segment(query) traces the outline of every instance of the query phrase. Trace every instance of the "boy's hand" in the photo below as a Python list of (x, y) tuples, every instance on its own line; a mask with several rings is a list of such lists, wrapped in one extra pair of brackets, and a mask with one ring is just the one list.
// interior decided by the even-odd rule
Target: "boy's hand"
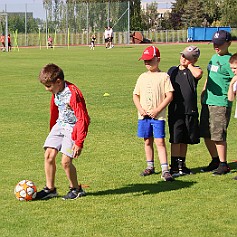
[(75, 144), (74, 144), (72, 148), (73, 154), (73, 158), (78, 158), (81, 153), (82, 149), (82, 148), (78, 146)]
[(140, 109), (139, 112), (142, 117), (143, 115), (143, 117), (148, 115), (146, 111), (144, 109)]
[(237, 75), (235, 75), (232, 79), (230, 83), (231, 84), (233, 85), (237, 80)]
[(152, 110), (147, 112), (148, 116), (152, 118), (153, 119), (158, 115), (158, 111), (155, 109)]

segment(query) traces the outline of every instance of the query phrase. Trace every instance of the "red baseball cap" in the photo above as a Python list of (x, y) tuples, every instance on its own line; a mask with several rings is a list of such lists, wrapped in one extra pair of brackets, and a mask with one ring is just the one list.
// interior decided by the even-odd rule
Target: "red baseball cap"
[(158, 48), (154, 46), (150, 46), (148, 47), (144, 50), (142, 55), (140, 59), (139, 57), (139, 60), (151, 60), (155, 57), (160, 57), (160, 52)]

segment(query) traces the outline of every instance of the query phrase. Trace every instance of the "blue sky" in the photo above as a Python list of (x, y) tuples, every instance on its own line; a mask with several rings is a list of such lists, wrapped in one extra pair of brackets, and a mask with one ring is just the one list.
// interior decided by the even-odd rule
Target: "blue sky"
[[(33, 12), (34, 17), (45, 18), (45, 14), (43, 8), (42, 0), (0, 0), (0, 12), (2, 11), (17, 12), (17, 11), (21, 12), (25, 12), (26, 8), (27, 10), (27, 12)], [(170, 7), (172, 1), (173, 2), (176, 0), (140, 0), (145, 3), (157, 2), (159, 8), (163, 8)]]

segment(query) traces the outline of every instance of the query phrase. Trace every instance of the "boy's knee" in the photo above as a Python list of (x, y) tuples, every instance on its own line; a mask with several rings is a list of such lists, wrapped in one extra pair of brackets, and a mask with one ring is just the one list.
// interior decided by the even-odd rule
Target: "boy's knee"
[(165, 147), (165, 143), (164, 139), (156, 139), (155, 142), (157, 146), (161, 147)]
[(50, 163), (56, 162), (55, 161), (55, 159), (58, 152), (57, 151), (57, 150), (49, 148), (47, 148), (44, 155), (45, 159), (45, 162)]
[(61, 164), (64, 170), (65, 169), (66, 169), (70, 167), (72, 163), (73, 162), (69, 159), (62, 159)]

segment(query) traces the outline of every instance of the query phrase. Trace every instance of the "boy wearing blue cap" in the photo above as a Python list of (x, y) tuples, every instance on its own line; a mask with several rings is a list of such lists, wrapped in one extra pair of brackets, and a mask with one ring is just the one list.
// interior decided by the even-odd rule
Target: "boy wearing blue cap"
[(204, 138), (205, 144), (212, 158), (212, 160), (209, 165), (201, 170), (203, 172), (208, 172), (213, 171), (213, 175), (223, 175), (229, 173), (230, 169), (227, 163), (227, 144), (226, 140), (227, 134), (227, 129), (230, 119), (232, 102), (228, 100), (228, 90), (230, 82), (234, 74), (231, 69), (229, 64), (229, 60), (231, 56), (228, 49), (231, 44), (231, 34), (221, 29), (214, 34), (212, 39), (214, 50), (217, 52), (212, 57), (208, 65), (208, 76), (203, 89), (201, 97), (202, 107), (200, 121), (200, 135)]

